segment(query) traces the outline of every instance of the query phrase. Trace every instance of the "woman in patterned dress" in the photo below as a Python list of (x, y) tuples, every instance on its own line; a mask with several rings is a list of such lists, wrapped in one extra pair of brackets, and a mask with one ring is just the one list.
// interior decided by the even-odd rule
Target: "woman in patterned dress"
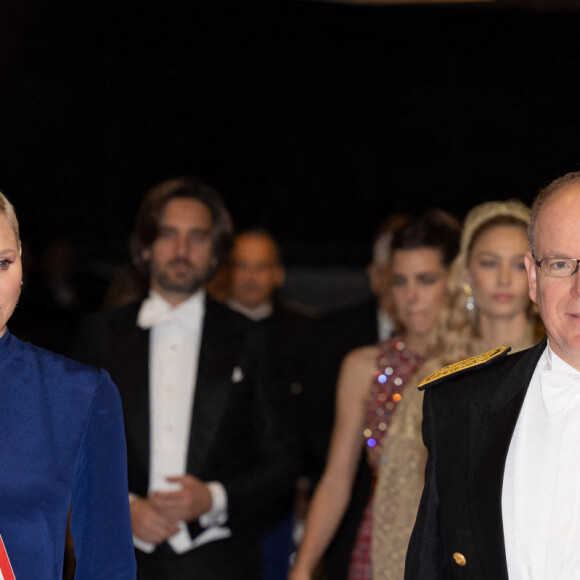
[(502, 202), (487, 202), (472, 209), (467, 215), (462, 233), (460, 251), (452, 266), (449, 281), (450, 306), (442, 310), (434, 334), (427, 360), (411, 383), (394, 419), (389, 427), (389, 437), (385, 440), (375, 493), (375, 507), (372, 535), (372, 554), (373, 576), (374, 580), (403, 580), (406, 550), (415, 519), (424, 482), (424, 472), (427, 454), (421, 438), (422, 394), (416, 387), (422, 379), (442, 367), (499, 346), (510, 345), (513, 352), (530, 346), (541, 337), (542, 329), (528, 296), (528, 285), (523, 256), (528, 248), (526, 231), (529, 220), (529, 209), (519, 201)]
[[(299, 549), (294, 567), (290, 574), (290, 580), (310, 580), (314, 570), (338, 528), (349, 501), (354, 478), (363, 448), (372, 471), (376, 471), (381, 455), (382, 443), (388, 431), (390, 422), (405, 395), (408, 382), (422, 363), (426, 354), (432, 328), (441, 309), (447, 301), (447, 283), (448, 269), (458, 250), (459, 226), (449, 215), (437, 210), (432, 210), (395, 231), (392, 242), (391, 289), (395, 312), (401, 331), (398, 335), (377, 345), (357, 349), (346, 356), (342, 365), (337, 388), (336, 417), (326, 467), (312, 500), (307, 519), (304, 537)], [(358, 532), (348, 571), (348, 580), (369, 580), (371, 576), (370, 556), (373, 498), (371, 493)]]

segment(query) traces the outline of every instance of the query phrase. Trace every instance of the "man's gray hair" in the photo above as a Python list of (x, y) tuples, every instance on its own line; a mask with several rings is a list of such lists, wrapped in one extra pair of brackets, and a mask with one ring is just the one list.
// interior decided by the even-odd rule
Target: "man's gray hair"
[(528, 241), (531, 253), (535, 258), (535, 227), (540, 212), (544, 204), (555, 194), (566, 187), (573, 184), (580, 184), (580, 171), (567, 173), (563, 176), (556, 179), (540, 190), (533, 203), (531, 209), (530, 220), (528, 228)]

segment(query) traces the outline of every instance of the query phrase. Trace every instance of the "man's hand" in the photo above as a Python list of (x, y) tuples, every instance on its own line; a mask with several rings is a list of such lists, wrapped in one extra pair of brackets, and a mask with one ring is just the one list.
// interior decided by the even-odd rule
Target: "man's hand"
[(182, 520), (188, 522), (195, 521), (204, 513), (210, 510), (212, 504), (212, 500), (210, 492), (206, 485), (199, 479), (191, 475), (187, 474), (183, 476), (166, 478), (168, 482), (178, 483), (182, 485), (182, 489), (177, 491), (165, 492), (153, 492), (149, 497), (151, 503), (160, 514), (170, 521), (175, 521)]
[(148, 498), (138, 498), (131, 502), (130, 508), (132, 529), (134, 536), (143, 541), (155, 544), (161, 544), (179, 530), (175, 520), (169, 519), (157, 511)]

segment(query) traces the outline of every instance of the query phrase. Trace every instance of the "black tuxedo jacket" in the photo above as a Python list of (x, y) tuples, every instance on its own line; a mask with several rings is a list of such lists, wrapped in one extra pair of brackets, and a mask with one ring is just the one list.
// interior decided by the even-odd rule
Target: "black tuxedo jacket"
[[(228, 525), (234, 534), (255, 535), (270, 523), (269, 519), (274, 507), (293, 495), (296, 460), (289, 451), (285, 438), (284, 419), (272, 386), (260, 330), (255, 324), (207, 297), (203, 327), (187, 460), (187, 472), (205, 481), (220, 481), (228, 494)], [(123, 404), (128, 457), (129, 488), (132, 493), (147, 496), (149, 473), (149, 332), (135, 325), (141, 302), (108, 312), (91, 315), (84, 324), (81, 343), (82, 358), (109, 371), (121, 394)], [(196, 521), (189, 526), (194, 537), (200, 531)]]
[[(407, 555), (405, 580), (439, 580), (446, 579), (508, 580), (501, 506), (503, 478), (506, 458), (514, 429), (532, 376), (546, 344), (545, 340), (525, 351), (492, 359), (488, 365), (451, 376), (438, 383), (426, 386), (424, 401), (423, 437), (429, 453), (425, 486)], [(454, 555), (463, 555), (463, 560), (457, 556), (460, 564), (456, 563)]]

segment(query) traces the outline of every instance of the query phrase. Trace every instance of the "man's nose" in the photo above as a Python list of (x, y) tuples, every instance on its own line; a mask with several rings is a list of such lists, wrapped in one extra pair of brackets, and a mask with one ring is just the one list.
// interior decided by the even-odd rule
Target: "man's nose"
[(178, 236), (176, 239), (175, 248), (176, 254), (179, 256), (186, 256), (188, 252), (188, 241), (186, 236)]

